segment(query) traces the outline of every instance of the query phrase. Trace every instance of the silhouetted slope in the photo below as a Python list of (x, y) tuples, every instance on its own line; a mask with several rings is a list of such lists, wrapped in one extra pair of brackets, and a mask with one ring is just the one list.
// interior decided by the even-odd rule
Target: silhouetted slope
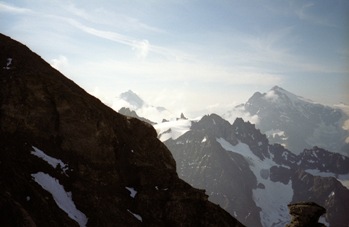
[(207, 197), (203, 191), (193, 188), (177, 177), (175, 160), (168, 150), (157, 138), (155, 130), (149, 125), (137, 119), (126, 117), (115, 112), (87, 93), (73, 82), (62, 75), (25, 46), (0, 34), (0, 182), (0, 226), (84, 226), (87, 222), (87, 226), (136, 226), (144, 224), (150, 226), (243, 226), (221, 208), (207, 201)]

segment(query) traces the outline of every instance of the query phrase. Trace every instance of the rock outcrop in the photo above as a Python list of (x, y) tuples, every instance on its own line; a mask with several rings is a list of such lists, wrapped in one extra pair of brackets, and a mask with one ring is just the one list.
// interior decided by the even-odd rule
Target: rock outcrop
[(179, 179), (176, 170), (176, 164), (170, 152), (157, 138), (156, 131), (149, 125), (137, 119), (124, 116), (115, 112), (58, 72), (25, 46), (0, 33), (0, 199), (0, 226), (141, 226), (242, 226), (239, 222), (218, 206), (209, 202), (203, 190), (196, 189)]
[(326, 209), (313, 202), (301, 202), (297, 203), (291, 204), (288, 205), (289, 211), (291, 215), (291, 223), (285, 226), (288, 227), (324, 227), (325, 225), (321, 223), (318, 222), (321, 215), (325, 214), (326, 213)]

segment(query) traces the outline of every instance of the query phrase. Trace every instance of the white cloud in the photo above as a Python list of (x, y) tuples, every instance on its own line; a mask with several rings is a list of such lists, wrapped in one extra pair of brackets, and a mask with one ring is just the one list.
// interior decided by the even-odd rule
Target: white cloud
[(248, 112), (246, 111), (244, 107), (236, 107), (223, 114), (223, 117), (228, 120), (232, 125), (236, 119), (237, 118), (241, 118), (245, 121), (248, 121), (253, 124), (258, 125), (260, 121), (258, 115), (252, 115)]
[(143, 40), (141, 41), (135, 42), (134, 45), (133, 49), (136, 51), (137, 55), (138, 58), (142, 59), (146, 58), (148, 54), (151, 47), (149, 41), (147, 40)]
[(109, 93), (105, 91), (100, 89), (101, 88), (97, 86), (92, 89), (93, 90), (88, 90), (89, 93), (97, 98), (106, 105), (111, 107), (113, 103), (115, 96), (114, 98), (115, 94), (114, 92), (112, 95), (108, 94)]
[(271, 90), (267, 92), (265, 96), (265, 98), (268, 100), (272, 100), (270, 101), (274, 102), (278, 99), (278, 95), (272, 90)]
[(345, 121), (342, 127), (344, 130), (348, 130), (349, 132), (349, 119)]
[(303, 5), (298, 9), (295, 12), (299, 19), (310, 22), (311, 23), (323, 26), (334, 27), (336, 27), (336, 25), (330, 22), (329, 21), (328, 19), (324, 17), (324, 14), (322, 14), (322, 17), (316, 16), (310, 12), (312, 8), (316, 7), (317, 6), (313, 3), (308, 3)]
[(61, 55), (57, 58), (55, 58), (51, 60), (51, 66), (60, 71), (64, 71), (68, 66), (68, 61), (67, 57), (66, 57), (62, 55)]
[(75, 4), (71, 3), (68, 3), (66, 7), (67, 11), (68, 11), (75, 15), (84, 19), (89, 20), (90, 18), (90, 14), (83, 9), (79, 8), (77, 8)]
[[(313, 13), (314, 4), (292, 3), (290, 7), (283, 7), (287, 12), (287, 18), (296, 22), (285, 25), (281, 20), (277, 27), (272, 24), (262, 29), (251, 30), (242, 28), (233, 23), (222, 24), (222, 27), (205, 29), (205, 25), (196, 30), (188, 24), (183, 24), (183, 20), (176, 21), (166, 18), (158, 19), (165, 14), (150, 9), (140, 10), (127, 3), (116, 6), (108, 3), (92, 4), (69, 0), (64, 2), (55, 0), (43, 5), (44, 0), (27, 5), (30, 9), (13, 6), (7, 3), (0, 2), (0, 11), (22, 13), (21, 20), (14, 20), (8, 29), (11, 36), (18, 39), (38, 52), (56, 68), (62, 71), (86, 89), (91, 91), (97, 86), (101, 88), (99, 92), (95, 91), (97, 96), (112, 97), (112, 93), (118, 91), (116, 87), (123, 89), (152, 86), (146, 90), (157, 90), (156, 86), (173, 89), (186, 83), (190, 85), (185, 88), (179, 88), (178, 92), (173, 92), (169, 95), (163, 94), (167, 98), (178, 97), (177, 103), (182, 103), (196, 92), (200, 94), (210, 92), (215, 98), (210, 100), (208, 109), (216, 109), (215, 102), (222, 106), (226, 103), (217, 98), (217, 93), (222, 93), (222, 86), (226, 91), (238, 88), (248, 89), (252, 93), (259, 88), (289, 82), (290, 74), (302, 75), (306, 72), (347, 73), (349, 68), (344, 68), (330, 62), (323, 64), (316, 58), (296, 52), (307, 40), (299, 33), (298, 24), (299, 20), (295, 17), (295, 8), (303, 8), (298, 15), (305, 20)], [(191, 101), (201, 100), (200, 95), (196, 95)], [(235, 93), (232, 99), (240, 98), (241, 94)], [(188, 90), (192, 91), (195, 86), (195, 92), (182, 94)], [(25, 12), (32, 12), (29, 17)], [(183, 6), (189, 7), (186, 2)], [(166, 31), (159, 28), (166, 28)]]
[(104, 60), (87, 62), (81, 67), (90, 74), (96, 74), (108, 76), (112, 79), (116, 75), (135, 76), (139, 81), (146, 80), (153, 80), (157, 82), (161, 82), (165, 81), (169, 83), (178, 82), (183, 82), (199, 84), (206, 83), (222, 83), (226, 85), (262, 85), (273, 86), (276, 84), (281, 84), (282, 82), (281, 76), (272, 73), (264, 72), (256, 72), (251, 69), (237, 68), (211, 64), (206, 62), (199, 62), (175, 61), (166, 59), (154, 61), (149, 60), (145, 61), (121, 61), (109, 59), (102, 59)]
[[(60, 19), (65, 20), (75, 27), (86, 33), (105, 39), (129, 46), (134, 50), (137, 50), (137, 57), (146, 57), (150, 51), (151, 52), (156, 53), (166, 57), (175, 57), (180, 52), (158, 46), (150, 45), (149, 41), (145, 39), (141, 40), (125, 35), (112, 31), (102, 30), (87, 26), (73, 19), (68, 19), (62, 18)], [(186, 57), (184, 55), (180, 58)]]
[(103, 7), (96, 7), (89, 10), (77, 7), (75, 4), (70, 3), (64, 8), (69, 12), (77, 16), (94, 24), (106, 25), (116, 29), (116, 30), (129, 31), (139, 31), (152, 32), (161, 33), (165, 32), (161, 29), (147, 24), (141, 21), (137, 18), (127, 15), (123, 14), (122, 12), (118, 12), (118, 9), (111, 10)]
[(31, 13), (32, 11), (30, 9), (26, 8), (19, 7), (10, 5), (6, 3), (2, 2), (0, 2), (0, 11), (12, 13), (16, 14)]

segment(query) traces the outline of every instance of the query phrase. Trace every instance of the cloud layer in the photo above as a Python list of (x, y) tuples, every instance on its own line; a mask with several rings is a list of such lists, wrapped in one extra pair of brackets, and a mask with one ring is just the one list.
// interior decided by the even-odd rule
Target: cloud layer
[[(284, 88), (297, 92), (302, 96), (312, 95), (311, 99), (322, 100), (331, 98), (328, 102), (348, 95), (342, 88), (334, 90), (349, 73), (347, 63), (349, 59), (348, 45), (344, 38), (349, 32), (349, 19), (345, 11), (349, 8), (348, 2), (337, 0), (331, 5), (323, 1), (312, 2), (308, 1), (303, 2), (287, 1), (272, 3), (268, 0), (239, 2), (231, 1), (210, 2), (156, 1), (111, 2), (104, 0), (93, 2), (62, 0), (54, 0), (50, 1), (38, 0), (34, 2), (22, 1), (0, 1), (1, 22), (0, 31), (26, 44), (57, 68), (89, 91), (100, 88), (99, 96), (104, 97), (116, 95), (128, 89), (136, 90), (164, 103), (154, 103), (154, 105), (166, 104), (165, 98), (156, 98), (155, 90), (168, 91), (167, 96), (183, 104), (186, 109), (199, 108), (215, 107), (243, 101), (256, 91), (265, 91), (276, 85), (287, 86)], [(333, 94), (325, 96), (320, 92), (330, 88)], [(314, 88), (315, 79), (321, 77)]]

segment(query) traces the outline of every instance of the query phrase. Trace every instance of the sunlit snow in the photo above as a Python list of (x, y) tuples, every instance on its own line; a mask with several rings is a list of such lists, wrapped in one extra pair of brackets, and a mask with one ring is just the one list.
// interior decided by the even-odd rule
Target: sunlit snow
[(37, 172), (39, 173), (31, 174), (31, 175), (38, 184), (44, 189), (52, 194), (53, 198), (58, 206), (60, 208), (65, 212), (67, 213), (70, 218), (74, 220), (81, 226), (86, 226), (88, 220), (86, 216), (82, 212), (77, 209), (72, 199), (72, 195), (71, 192), (66, 192), (64, 188), (59, 182), (58, 180), (45, 173), (41, 172)]
[(204, 137), (202, 141), (200, 142), (203, 143), (207, 141), (207, 137)]

